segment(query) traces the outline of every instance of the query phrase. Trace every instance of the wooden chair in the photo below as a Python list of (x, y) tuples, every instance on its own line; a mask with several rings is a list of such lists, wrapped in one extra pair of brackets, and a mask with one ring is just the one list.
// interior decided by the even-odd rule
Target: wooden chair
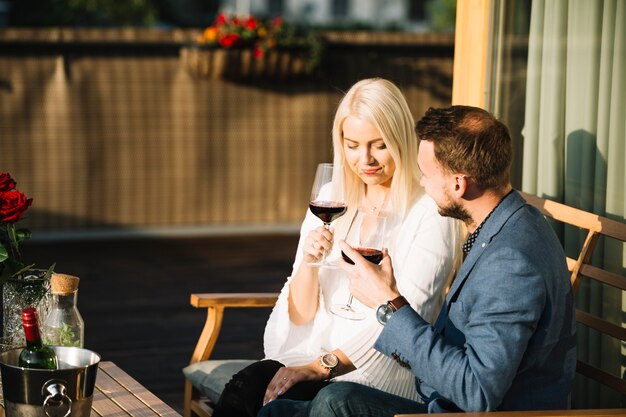
[[(525, 193), (521, 193), (527, 202), (537, 208), (547, 217), (564, 224), (571, 225), (586, 231), (586, 237), (577, 258), (567, 257), (568, 266), (571, 273), (571, 281), (574, 292), (578, 289), (583, 278), (590, 279), (617, 288), (622, 291), (626, 290), (626, 277), (591, 265), (590, 263), (600, 237), (604, 236), (622, 242), (626, 242), (626, 224), (549, 200)], [(579, 359), (577, 365), (577, 372), (587, 378), (592, 379), (626, 396), (626, 381), (621, 378)], [(576, 313), (576, 321), (601, 333), (626, 342), (626, 329), (616, 324), (577, 308)]]
[[(626, 277), (589, 265), (600, 236), (606, 236), (622, 242), (626, 242), (626, 224), (565, 205), (524, 193), (521, 193), (528, 203), (538, 208), (545, 216), (586, 231), (586, 238), (576, 259), (568, 257), (567, 261), (571, 274), (571, 280), (574, 291), (578, 288), (583, 277), (595, 280), (622, 290), (626, 290)], [(191, 359), (192, 364), (209, 359), (221, 327), (224, 310), (228, 307), (272, 307), (277, 299), (278, 293), (234, 293), (232, 294), (191, 294), (191, 305), (197, 308), (207, 308), (207, 319)], [(576, 372), (626, 395), (626, 381), (579, 359)], [(577, 308), (576, 318), (579, 323), (626, 342), (626, 329)], [(190, 417), (194, 414), (200, 417), (210, 417), (212, 413), (212, 405), (186, 380), (185, 389), (184, 417)], [(503, 412), (489, 413), (490, 416), (593, 416), (626, 415), (626, 410), (567, 410), (559, 411), (508, 413)], [(487, 413), (470, 413), (471, 416), (481, 416)]]
[[(250, 307), (273, 307), (278, 297), (278, 293), (209, 293), (205, 294), (192, 294), (190, 302), (194, 308), (207, 308), (207, 316), (206, 321), (193, 353), (190, 364), (208, 360), (211, 355), (221, 329), (224, 312), (226, 308), (233, 307), (245, 308)], [(184, 417), (191, 417), (195, 415), (202, 417), (211, 417), (213, 413), (213, 404), (196, 389), (187, 379), (185, 385), (184, 408)]]

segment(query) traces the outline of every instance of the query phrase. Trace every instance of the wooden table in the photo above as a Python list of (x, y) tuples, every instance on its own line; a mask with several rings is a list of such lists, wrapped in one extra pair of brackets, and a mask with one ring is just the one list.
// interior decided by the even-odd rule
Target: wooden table
[[(100, 362), (97, 375), (92, 407), (91, 417), (97, 417), (104, 416), (125, 417), (129, 416), (138, 417), (181, 417), (179, 414), (149, 391), (112, 362)], [(4, 408), (0, 406), (0, 417), (4, 417)]]

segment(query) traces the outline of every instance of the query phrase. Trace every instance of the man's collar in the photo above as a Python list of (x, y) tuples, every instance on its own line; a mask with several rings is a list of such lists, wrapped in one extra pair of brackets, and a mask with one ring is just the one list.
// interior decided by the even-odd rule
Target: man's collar
[(475, 242), (479, 235), (480, 231), (492, 214), (500, 205), (513, 191), (512, 188), (508, 193), (503, 196), (498, 203), (489, 213), (481, 223), (468, 237), (462, 248), (463, 252), (466, 254), (470, 252)]

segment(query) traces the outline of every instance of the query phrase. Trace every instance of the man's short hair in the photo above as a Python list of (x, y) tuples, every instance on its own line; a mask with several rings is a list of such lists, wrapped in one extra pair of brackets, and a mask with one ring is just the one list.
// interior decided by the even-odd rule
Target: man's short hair
[(508, 128), (490, 113), (480, 108), (468, 106), (452, 106), (447, 108), (430, 108), (416, 125), (416, 132), (420, 140), (433, 141), (435, 156), (445, 171), (452, 173), (462, 173), (470, 176), (481, 189), (500, 189), (509, 184), (509, 171), (512, 159), (512, 142)]

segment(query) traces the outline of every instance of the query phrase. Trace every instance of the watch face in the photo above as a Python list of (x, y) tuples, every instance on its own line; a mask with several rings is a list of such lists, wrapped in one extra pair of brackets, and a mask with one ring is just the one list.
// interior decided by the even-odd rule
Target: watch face
[(323, 366), (329, 368), (333, 368), (337, 366), (338, 364), (338, 357), (335, 355), (331, 353), (326, 353), (328, 354), (323, 355), (321, 359)]
[(376, 312), (376, 316), (378, 321), (382, 324), (385, 325), (389, 319), (393, 311), (389, 305), (387, 304), (383, 304), (378, 307), (378, 308)]

